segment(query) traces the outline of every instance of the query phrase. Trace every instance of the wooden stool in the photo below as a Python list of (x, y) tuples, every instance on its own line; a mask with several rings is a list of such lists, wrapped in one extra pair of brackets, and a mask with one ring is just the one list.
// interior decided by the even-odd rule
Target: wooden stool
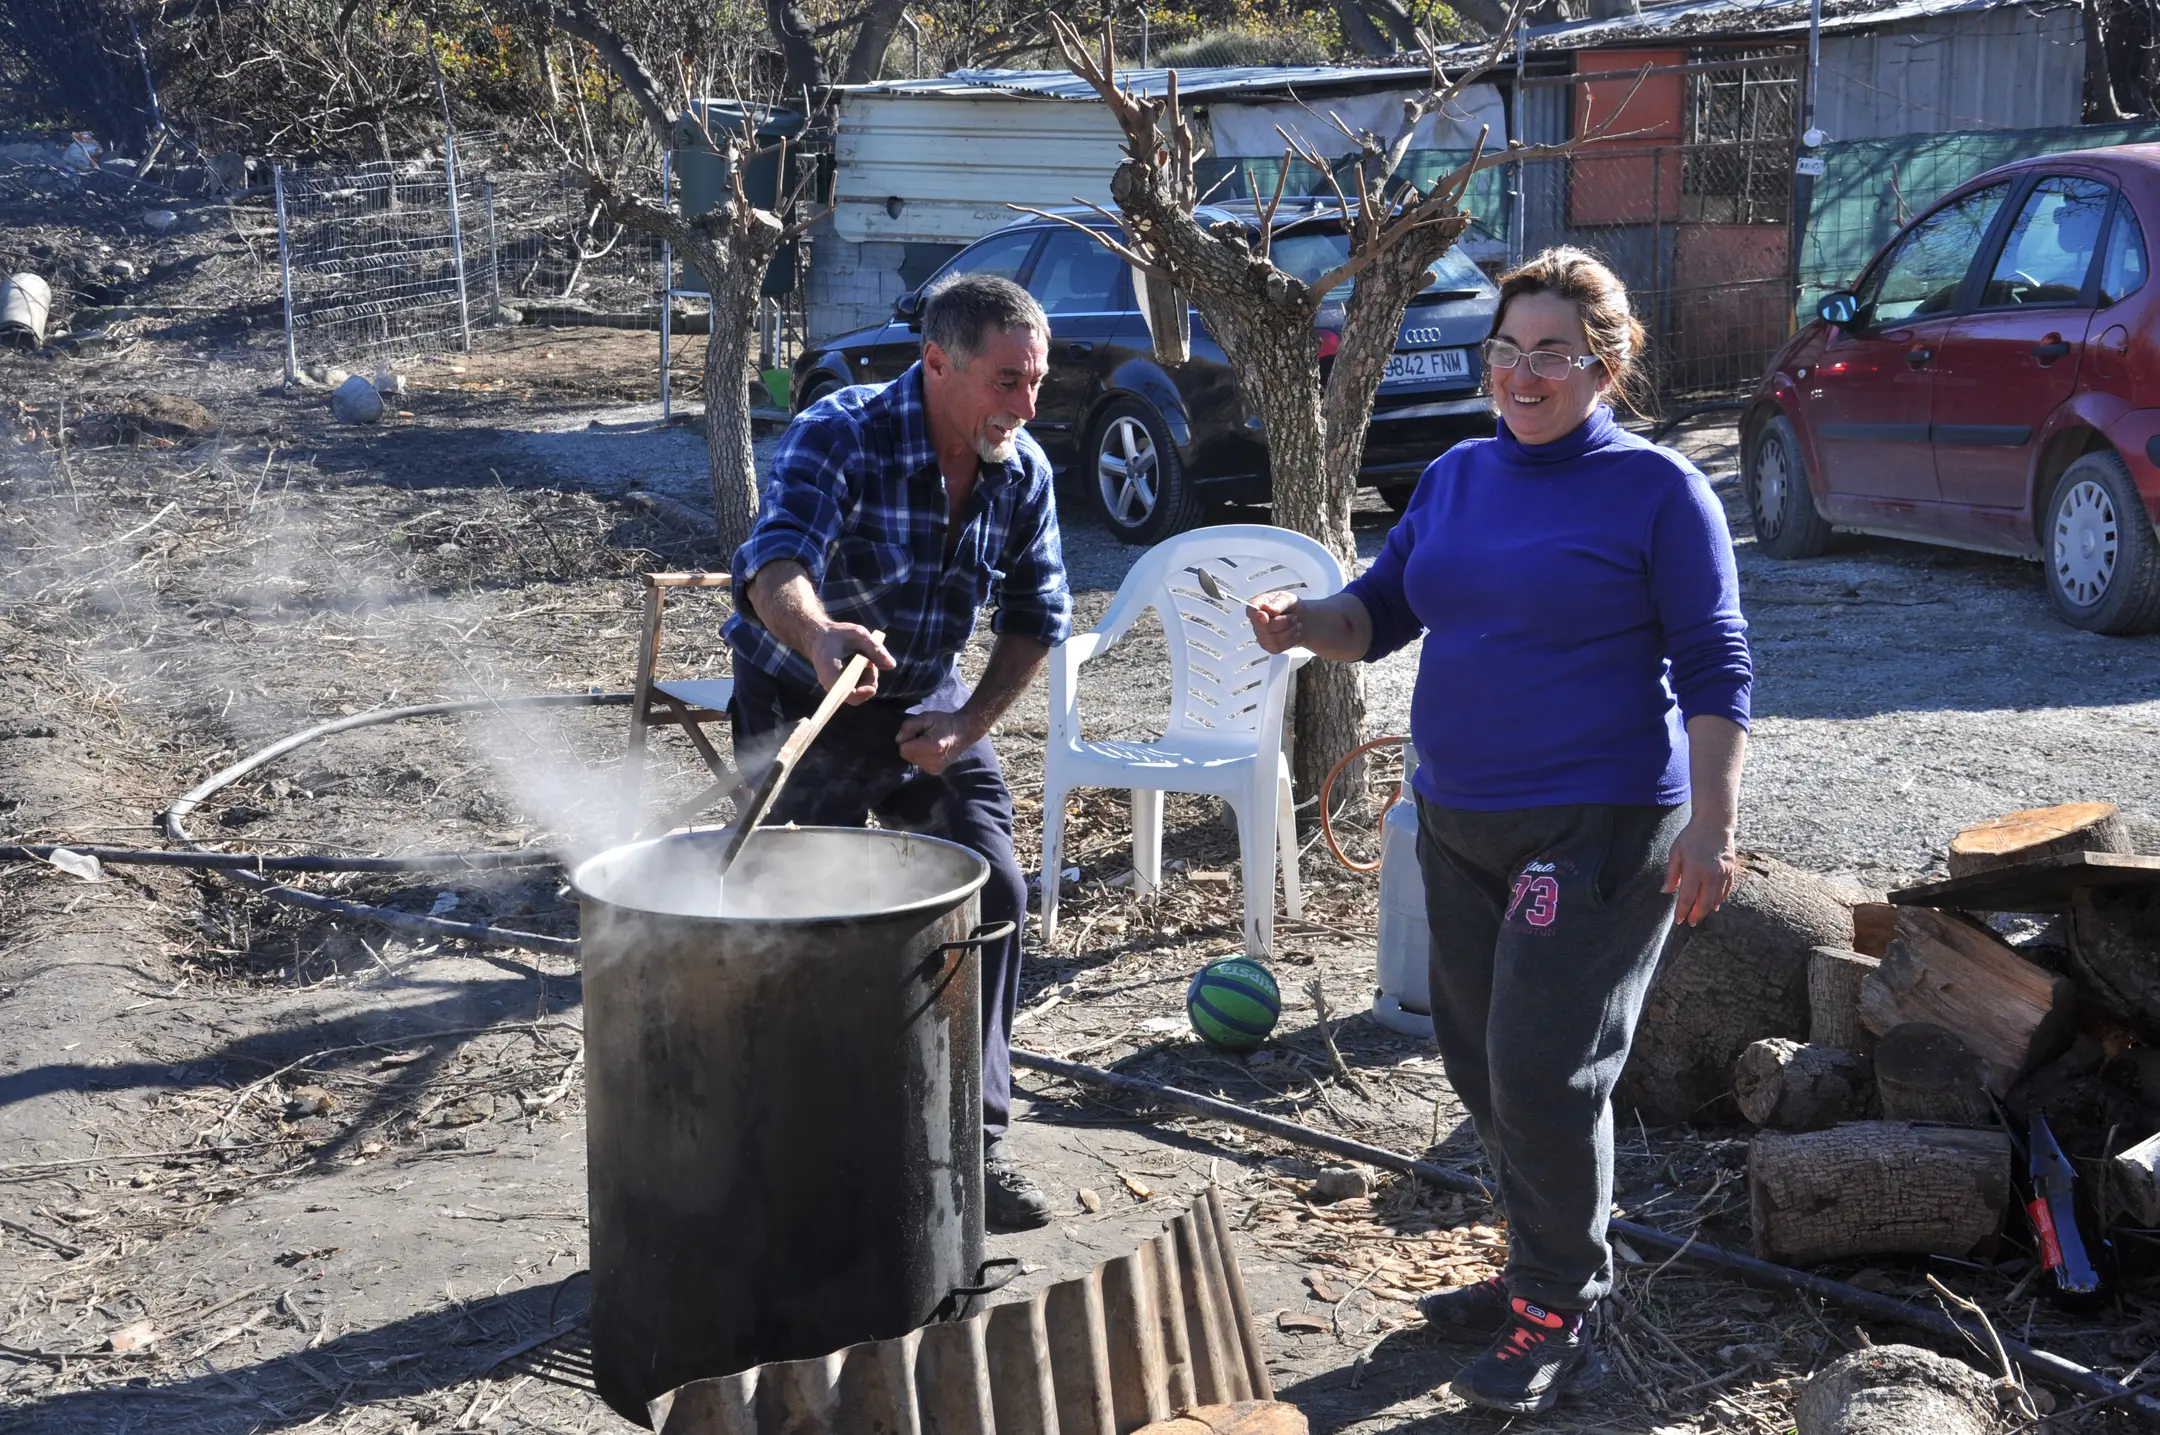
[[(734, 684), (731, 676), (662, 682), (655, 679), (661, 645), (664, 612), (668, 591), (680, 589), (731, 590), (731, 576), (725, 573), (644, 573), (645, 599), (630, 720), (629, 744), (623, 767), (618, 819), (619, 839), (627, 842), (647, 832), (665, 832), (739, 790), (740, 777), (701, 730), (705, 724), (725, 722)], [(676, 805), (649, 824), (640, 824), (640, 790), (650, 727), (679, 725), (715, 777), (715, 781), (688, 801)]]

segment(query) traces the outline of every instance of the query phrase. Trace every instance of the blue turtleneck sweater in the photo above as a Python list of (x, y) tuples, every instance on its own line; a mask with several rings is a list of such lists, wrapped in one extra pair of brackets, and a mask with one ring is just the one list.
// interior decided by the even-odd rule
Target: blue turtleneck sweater
[(1375, 635), (1365, 661), (1375, 661), (1425, 634), (1412, 705), (1412, 735), (1421, 760), (1414, 784), (1427, 799), (1446, 806), (1488, 811), (1580, 803), (1676, 805), (1689, 797), (1687, 718), (1709, 714), (1748, 724), (1752, 670), (1729, 531), (1721, 506), (1703, 475), (1681, 456), (1624, 430), (1601, 405), (1579, 429), (1548, 445), (1519, 444), (1502, 421), (1496, 438), (1459, 443), (1429, 466), (1376, 562), (1347, 588), (1371, 613)]

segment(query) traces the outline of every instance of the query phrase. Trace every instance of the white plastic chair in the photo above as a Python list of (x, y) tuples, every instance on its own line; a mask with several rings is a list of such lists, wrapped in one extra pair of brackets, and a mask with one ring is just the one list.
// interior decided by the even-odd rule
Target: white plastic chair
[[(1075, 787), (1127, 788), (1132, 793), (1134, 890), (1150, 892), (1160, 884), (1162, 793), (1168, 791), (1212, 794), (1229, 803), (1237, 817), (1243, 872), (1245, 947), (1254, 956), (1271, 951), (1278, 842), (1289, 916), (1303, 915), (1289, 764), (1282, 751), (1283, 719), (1293, 673), (1313, 656), (1302, 648), (1270, 656), (1254, 640), (1242, 601), (1278, 589), (1320, 598), (1338, 592), (1346, 581), (1340, 564), (1319, 542), (1287, 530), (1261, 525), (1226, 525), (1190, 531), (1157, 545), (1134, 564), (1096, 630), (1061, 643), (1050, 655), (1049, 730), (1043, 794), (1042, 939), (1047, 948), (1056, 932), (1065, 797)], [(1162, 620), (1172, 668), (1172, 710), (1163, 736), (1155, 742), (1090, 741), (1084, 738), (1077, 703), (1080, 668), (1113, 647), (1149, 608)], [(1224, 597), (1211, 599), (1198, 576), (1205, 569)]]

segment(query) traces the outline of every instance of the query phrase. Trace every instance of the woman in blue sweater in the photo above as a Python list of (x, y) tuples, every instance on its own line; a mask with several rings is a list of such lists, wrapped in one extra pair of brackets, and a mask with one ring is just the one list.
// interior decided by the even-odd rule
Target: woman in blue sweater
[(1540, 1411), (1603, 1373), (1583, 1318), (1611, 1288), (1612, 1094), (1669, 930), (1715, 912), (1734, 882), (1737, 799), (1753, 675), (1728, 528), (1707, 480), (1685, 459), (1620, 428), (1606, 400), (1632, 385), (1644, 338), (1618, 279), (1587, 252), (1548, 249), (1507, 276), (1486, 357), (1500, 422), (1495, 438), (1459, 443), (1430, 466), (1377, 561), (1335, 598), (1264, 595), (1248, 611), (1260, 644), (1273, 652), (1300, 645), (1327, 659), (1375, 661), (1424, 635), (1412, 708), (1422, 871), (1431, 929), (1431, 1005), (1442, 1059), (1497, 1177), (1510, 1243), (1504, 1276), (1427, 1298), (1423, 1312), (1435, 1328), (1494, 1340), (1453, 1382), (1465, 1400), (1518, 1414)]

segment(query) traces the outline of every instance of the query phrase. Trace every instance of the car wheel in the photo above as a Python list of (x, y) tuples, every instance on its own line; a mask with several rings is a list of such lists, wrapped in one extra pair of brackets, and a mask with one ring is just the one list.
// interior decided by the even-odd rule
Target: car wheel
[(2104, 634), (2134, 634), (2160, 628), (2160, 548), (2150, 516), (2121, 458), (2111, 451), (2084, 454), (2063, 473), (2051, 496), (2043, 538), (2046, 589), (2058, 613), (2073, 626)]
[(839, 382), (829, 378), (821, 378), (814, 381), (796, 411), (798, 414), (845, 386)]
[(1769, 420), (1758, 433), (1747, 460), (1745, 490), (1759, 548), (1770, 556), (1791, 559), (1814, 557), (1828, 549), (1832, 529), (1817, 511), (1792, 423), (1781, 415)]
[(1136, 399), (1122, 398), (1110, 404), (1096, 423), (1087, 453), (1084, 475), (1090, 497), (1110, 530), (1125, 543), (1150, 546), (1195, 524), (1201, 505), (1185, 476), (1166, 424), (1152, 408)]
[(1416, 484), (1383, 487), (1379, 490), (1380, 496), (1392, 512), (1399, 517), (1406, 512), (1416, 492)]

